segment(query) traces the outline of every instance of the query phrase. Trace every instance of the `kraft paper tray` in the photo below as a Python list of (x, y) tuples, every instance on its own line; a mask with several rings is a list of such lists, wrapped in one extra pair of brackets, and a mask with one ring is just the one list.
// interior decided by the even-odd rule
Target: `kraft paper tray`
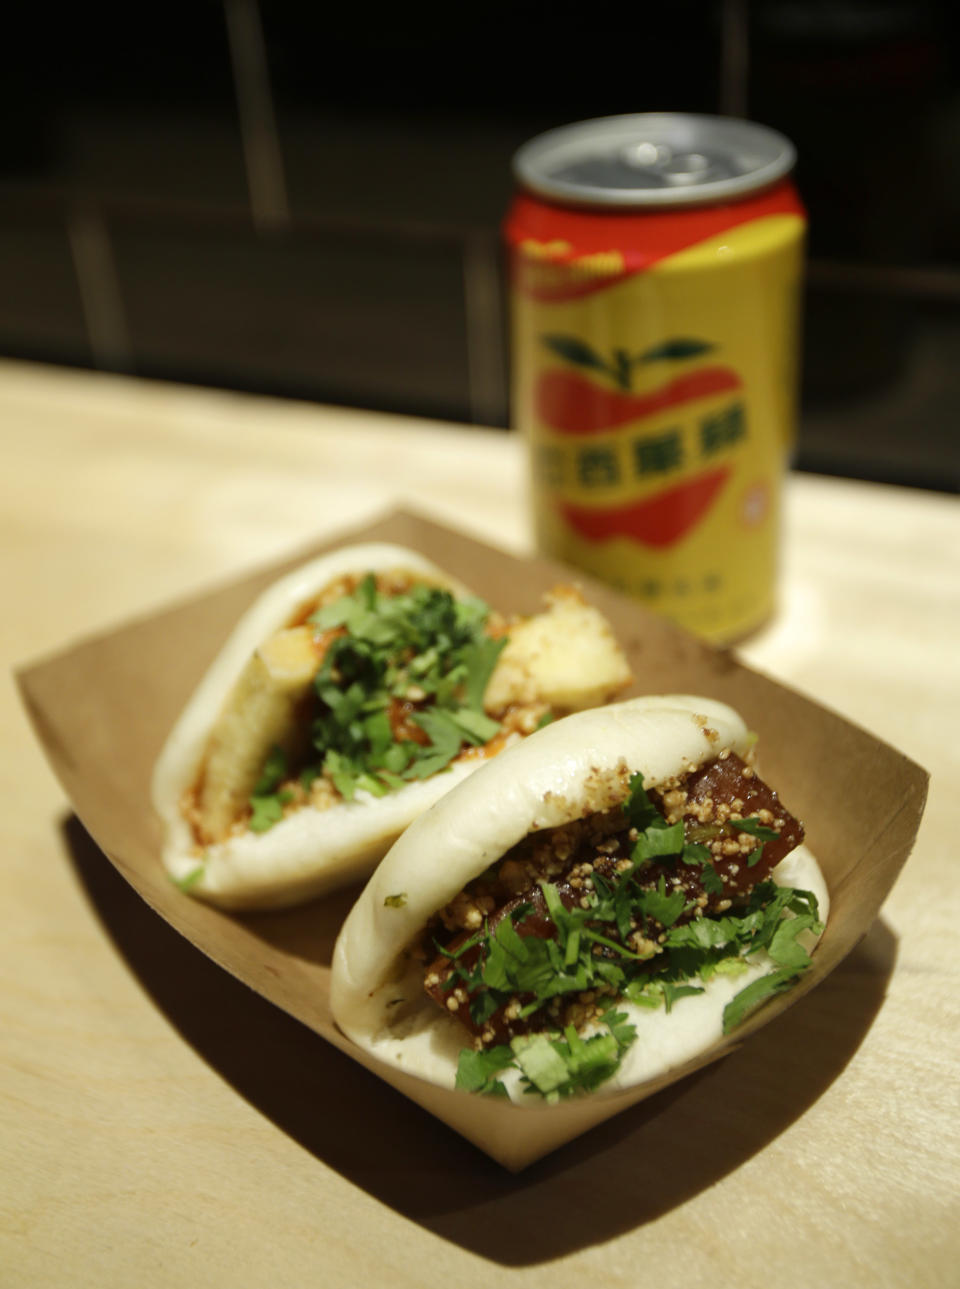
[[(652, 615), (627, 598), (562, 566), (540, 559), (521, 560), (402, 510), (226, 587), (86, 641), (20, 671), (19, 684), (39, 738), (82, 823), (122, 875), (157, 913), (226, 970), (384, 1079), (508, 1168), (518, 1170), (590, 1128), (729, 1052), (823, 980), (868, 931), (910, 851), (922, 816), (927, 780), (925, 770), (845, 719)], [(716, 697), (735, 706), (760, 737), (760, 769), (806, 826), (808, 842), (821, 863), (832, 895), (831, 919), (810, 970), (795, 988), (766, 1005), (734, 1034), (698, 1058), (634, 1089), (546, 1106), (519, 1106), (440, 1088), (377, 1064), (336, 1030), (328, 1004), (329, 963), (337, 933), (356, 889), (280, 914), (226, 915), (181, 893), (159, 864), (159, 828), (149, 801), (149, 780), (156, 754), (186, 699), (245, 607), (269, 582), (310, 556), (341, 545), (368, 540), (392, 541), (420, 550), (504, 612), (532, 612), (541, 606), (542, 593), (560, 581), (575, 580), (610, 620), (632, 663), (636, 693), (683, 692)]]

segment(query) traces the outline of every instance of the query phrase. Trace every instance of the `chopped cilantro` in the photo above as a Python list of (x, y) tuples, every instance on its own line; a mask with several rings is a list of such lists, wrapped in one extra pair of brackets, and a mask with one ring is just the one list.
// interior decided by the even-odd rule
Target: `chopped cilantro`
[(250, 803), (252, 812), (248, 828), (257, 833), (266, 831), (283, 818), (283, 805), (278, 794), (260, 796), (255, 795), (250, 798)]
[(430, 741), (428, 749), (411, 763), (404, 772), (406, 777), (420, 779), (430, 777), (446, 767), (459, 752), (465, 739), (463, 730), (458, 726), (451, 713), (442, 709), (429, 709), (417, 714), (413, 719), (416, 725), (428, 735)]
[(665, 927), (671, 927), (683, 911), (685, 903), (685, 897), (682, 891), (678, 890), (669, 895), (666, 894), (664, 878), (661, 874), (656, 889), (642, 891), (637, 901), (637, 906), (643, 913), (659, 922)]
[[(452, 951), (436, 946), (450, 961), (442, 989), (462, 985), (468, 994), (471, 1019), (479, 1029), (511, 1002), (518, 1020), (533, 1018), (530, 1031), (484, 1052), (464, 1051), (456, 1086), (502, 1096), (505, 1085), (494, 1076), (508, 1068), (518, 1071), (526, 1092), (551, 1102), (595, 1088), (612, 1076), (637, 1034), (626, 1013), (615, 1009), (622, 1002), (668, 1012), (685, 998), (698, 995), (713, 976), (745, 973), (753, 954), (765, 949), (775, 969), (736, 994), (723, 1013), (725, 1034), (768, 998), (786, 988), (811, 964), (800, 938), (803, 932), (822, 933), (814, 894), (762, 881), (723, 914), (702, 912), (688, 900), (682, 883), (664, 875), (676, 863), (699, 867), (701, 887), (710, 895), (722, 895), (725, 888), (707, 847), (684, 836), (684, 823), (668, 824), (643, 787), (642, 775), (634, 774), (623, 810), (629, 827), (638, 830), (629, 861), (603, 876), (596, 868), (573, 902), (564, 884), (540, 881), (542, 900), (522, 902), (492, 927), (487, 923)], [(553, 998), (571, 1000), (588, 990), (593, 992), (595, 1014), (585, 1035), (569, 1024), (560, 1031), (549, 1004)], [(524, 933), (524, 921), (552, 922), (554, 935)], [(757, 819), (755, 834), (763, 841), (764, 826)]]
[(777, 840), (781, 834), (762, 823), (759, 818), (752, 817), (744, 819), (730, 819), (730, 828), (737, 832), (743, 832), (764, 841)]
[(276, 789), (286, 776), (287, 772), (286, 756), (280, 747), (274, 746), (268, 755), (261, 770), (261, 774), (253, 790), (253, 795), (259, 797), (268, 796), (274, 793)]
[(465, 1090), (499, 1096), (507, 1096), (506, 1089), (502, 1082), (496, 1080), (494, 1076), (513, 1064), (513, 1054), (509, 1046), (497, 1046), (486, 1050), (463, 1049), (460, 1054), (455, 1086)]
[(634, 1026), (630, 1024), (628, 1015), (624, 1012), (614, 1012), (615, 1000), (610, 1000), (605, 1004), (600, 1005), (605, 1012), (604, 1022), (615, 1038), (619, 1046), (625, 1050), (636, 1039), (636, 1031)]
[(812, 915), (806, 914), (789, 918), (782, 919), (776, 928), (768, 947), (768, 953), (778, 967), (796, 970), (801, 970), (810, 964), (810, 958), (805, 948), (796, 941), (801, 931), (812, 930), (819, 934), (823, 929), (822, 925), (814, 919)]
[(664, 1003), (663, 985), (648, 978), (642, 978), (628, 982), (624, 989), (623, 994), (624, 999), (637, 1005), (652, 1009), (657, 1009)]
[(683, 997), (704, 993), (703, 987), (675, 983), (668, 981), (662, 982), (665, 1011), (670, 1012), (674, 1002)]
[[(486, 743), (498, 733), (500, 724), (486, 715), (482, 700), (506, 638), (494, 640), (485, 633), (489, 608), (475, 596), (458, 601), (449, 591), (421, 584), (394, 595), (380, 592), (371, 572), (349, 593), (316, 611), (308, 620), (321, 630), (343, 629), (329, 643), (314, 683), (317, 705), (311, 731), (313, 754), (298, 775), (306, 790), (323, 773), (347, 802), (361, 792), (379, 796), (444, 770), (466, 746)], [(262, 832), (282, 818), (282, 802), (273, 795), (289, 773), (285, 756), (275, 747), (267, 758), (251, 799), (251, 829)]]
[[(797, 939), (804, 930), (822, 931), (813, 894), (763, 881), (736, 909), (725, 915), (701, 915), (676, 926), (685, 905), (680, 889), (668, 894), (663, 874), (654, 885), (641, 886), (641, 866), (608, 881), (594, 871), (592, 892), (568, 909), (557, 886), (541, 881), (545, 914), (556, 930), (555, 939), (522, 934), (522, 922), (534, 911), (531, 902), (520, 905), (493, 927), (476, 932), (454, 952), (442, 950), (452, 963), (444, 988), (461, 982), (471, 996), (469, 1012), (479, 1027), (512, 999), (521, 999), (520, 1020), (543, 1012), (550, 999), (593, 990), (599, 992), (597, 1030), (583, 1038), (569, 1025), (562, 1033), (539, 1026), (495, 1049), (494, 1074), (509, 1066), (518, 1070), (527, 1092), (551, 1102), (598, 1086), (612, 1075), (637, 1034), (626, 1013), (614, 1011), (619, 1000), (668, 1012), (684, 998), (700, 994), (713, 975), (734, 975), (747, 970), (749, 955), (766, 948), (777, 969), (737, 994), (723, 1013), (726, 1033), (755, 1008), (794, 981), (811, 960)], [(484, 1053), (465, 1052), (458, 1085), (503, 1096), (503, 1085), (477, 1063)], [(658, 945), (643, 955), (627, 947), (638, 918), (652, 920), (663, 929)], [(710, 862), (695, 854), (684, 859), (702, 864), (704, 882), (717, 875)], [(658, 831), (650, 819), (644, 832)]]
[(499, 731), (500, 723), (481, 712), (468, 708), (461, 708), (451, 713), (451, 719), (471, 743), (479, 745), (491, 740)]
[(699, 950), (721, 948), (738, 941), (741, 931), (742, 919), (734, 917), (703, 917), (696, 918), (681, 926), (671, 929), (667, 935), (666, 942), (671, 949), (682, 948), (691, 948)]
[[(496, 640), (478, 633), (476, 637), (462, 649), (462, 662), (466, 669), (465, 695), (467, 708), (482, 713), (484, 693), (506, 640)], [(482, 629), (482, 620), (477, 626)]]
[(399, 909), (405, 907), (409, 896), (404, 892), (388, 895), (383, 902), (385, 907), (395, 908)]
[(708, 848), (701, 844), (687, 841), (684, 845), (681, 858), (684, 864), (703, 866), (711, 864), (711, 853)]
[(481, 939), (481, 933), (478, 932), (463, 943), (454, 951), (447, 950), (435, 942), (435, 947), (445, 956), (453, 960), (455, 960), (479, 943)]
[(762, 1003), (791, 986), (799, 974), (796, 969), (782, 968), (768, 974), (751, 983), (738, 993), (726, 1006), (723, 1013), (723, 1033), (728, 1034)]
[(196, 885), (203, 877), (205, 872), (205, 865), (200, 863), (182, 878), (172, 880), (179, 890), (186, 892)]
[[(615, 1073), (624, 1052), (636, 1038), (636, 1029), (628, 1024), (625, 1013), (608, 1013), (601, 1018), (606, 1028), (585, 1038), (580, 1036), (574, 1026), (566, 1026), (562, 1036), (535, 1035), (527, 1045), (522, 1038), (514, 1039), (511, 1044), (530, 1091), (537, 1090), (549, 1102), (581, 1092), (591, 1091)], [(547, 1057), (545, 1044), (549, 1045), (553, 1056)]]
[[(519, 1069), (528, 1094), (538, 1094), (550, 1104), (580, 1092), (591, 1091), (615, 1073), (624, 1052), (635, 1039), (635, 1028), (627, 1023), (627, 1014), (608, 1012), (600, 1018), (605, 1028), (586, 1037), (580, 1036), (572, 1025), (565, 1028), (562, 1034), (542, 1032), (514, 1037), (509, 1047), (501, 1046), (491, 1049), (493, 1072), (498, 1072), (509, 1065)], [(461, 1054), (461, 1070), (458, 1074), (457, 1086), (466, 1086), (471, 1077), (478, 1079), (485, 1073), (485, 1068), (475, 1064), (477, 1057), (485, 1054), (469, 1050)], [(497, 1090), (489, 1084), (489, 1074), (480, 1090)]]
[(529, 1084), (548, 1100), (556, 1099), (557, 1090), (569, 1080), (568, 1067), (561, 1053), (545, 1032), (521, 1036), (511, 1040), (511, 1049), (522, 1072)]
[(643, 787), (643, 775), (638, 772), (631, 776), (629, 783), (629, 795), (624, 807), (628, 822), (640, 831), (644, 830), (652, 823), (663, 827), (665, 822)]
[(724, 890), (723, 881), (711, 862), (707, 861), (703, 866), (702, 874), (701, 878), (704, 891), (709, 895), (722, 895)]
[(649, 825), (638, 839), (635, 845), (632, 857), (635, 862), (647, 861), (656, 857), (680, 855), (684, 848), (683, 823), (679, 822), (673, 825), (666, 825), (663, 821), (660, 825), (654, 824)]

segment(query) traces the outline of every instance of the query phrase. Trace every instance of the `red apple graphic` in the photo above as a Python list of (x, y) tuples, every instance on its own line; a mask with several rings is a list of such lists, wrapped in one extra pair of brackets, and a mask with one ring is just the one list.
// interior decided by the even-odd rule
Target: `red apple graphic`
[[(578, 371), (561, 368), (545, 369), (538, 378), (534, 398), (536, 418), (559, 435), (580, 439), (600, 434), (625, 424), (636, 424), (668, 408), (678, 407), (712, 395), (741, 388), (741, 379), (733, 369), (712, 363), (676, 375), (644, 394), (629, 392), (632, 367), (641, 362), (688, 359), (713, 349), (708, 342), (677, 338), (633, 358), (619, 349), (610, 365), (584, 343), (573, 337), (543, 336), (546, 347), (579, 366), (598, 369), (614, 377), (623, 388), (610, 390)], [(663, 548), (675, 544), (691, 531), (711, 508), (730, 475), (730, 465), (718, 465), (641, 500), (610, 507), (597, 507), (562, 501), (557, 503), (568, 525), (588, 542), (601, 542), (622, 536), (645, 546)]]

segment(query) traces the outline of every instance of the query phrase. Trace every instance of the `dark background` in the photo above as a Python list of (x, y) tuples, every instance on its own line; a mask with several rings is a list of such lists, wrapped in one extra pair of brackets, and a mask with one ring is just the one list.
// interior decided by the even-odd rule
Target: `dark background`
[(507, 340), (498, 226), (511, 194), (510, 157), (520, 143), (545, 128), (587, 117), (649, 109), (743, 114), (785, 131), (799, 148), (797, 180), (811, 215), (800, 468), (952, 491), (960, 489), (960, 98), (958, 13), (953, 4), (905, 0), (677, 0), (614, 6), (507, 4), (379, 8), (289, 0), (195, 0), (187, 5), (73, 7), (64, 17), (45, 7), (6, 20), (5, 72), (0, 95), (0, 355), (501, 426), (507, 425)]

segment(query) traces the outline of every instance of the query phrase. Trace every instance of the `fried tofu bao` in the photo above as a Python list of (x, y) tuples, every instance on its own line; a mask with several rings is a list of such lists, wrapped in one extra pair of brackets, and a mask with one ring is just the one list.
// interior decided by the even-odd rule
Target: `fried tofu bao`
[(367, 545), (321, 557), (272, 586), (244, 616), (187, 705), (158, 759), (153, 785), (154, 804), (165, 828), (164, 861), (172, 877), (192, 894), (229, 908), (267, 908), (296, 903), (366, 874), (409, 822), (485, 760), (529, 734), (545, 719), (606, 701), (631, 681), (630, 670), (606, 620), (572, 588), (556, 588), (541, 614), (508, 621), (418, 553), (390, 545)]

